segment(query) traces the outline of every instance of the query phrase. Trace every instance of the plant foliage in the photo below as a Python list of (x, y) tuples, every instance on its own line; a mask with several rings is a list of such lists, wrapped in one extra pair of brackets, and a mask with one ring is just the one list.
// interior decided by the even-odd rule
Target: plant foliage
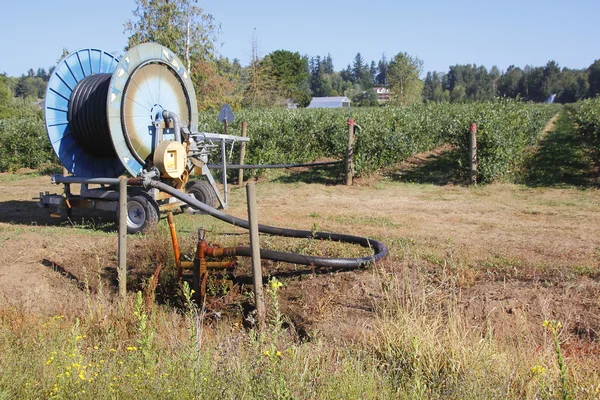
[[(427, 103), (404, 107), (366, 108), (343, 110), (336, 109), (270, 110), (242, 110), (237, 113), (235, 122), (230, 125), (230, 132), (240, 132), (242, 121), (248, 121), (248, 130), (251, 140), (246, 149), (246, 164), (270, 164), (308, 162), (324, 157), (344, 158), (347, 144), (347, 118), (354, 118), (361, 129), (356, 132), (355, 163), (357, 173), (367, 173), (391, 166), (417, 153), (427, 151), (444, 144), (452, 144), (463, 154), (457, 169), (468, 168), (468, 126), (475, 121), (478, 126), (479, 164), (479, 181), (488, 182), (509, 176), (523, 165), (525, 148), (535, 143), (545, 124), (557, 111), (557, 107), (549, 105), (532, 105), (510, 100), (498, 100), (472, 104)], [(222, 132), (222, 127), (213, 113), (201, 113), (199, 131)]]

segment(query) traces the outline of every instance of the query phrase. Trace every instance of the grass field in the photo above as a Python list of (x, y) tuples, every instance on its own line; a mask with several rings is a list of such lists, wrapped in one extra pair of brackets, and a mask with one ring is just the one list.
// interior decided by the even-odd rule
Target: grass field
[[(46, 175), (0, 173), (0, 398), (297, 398), (301, 399), (406, 398), (598, 398), (600, 394), (600, 268), (600, 197), (593, 162), (578, 142), (565, 113), (532, 151), (524, 184), (497, 183), (479, 187), (456, 186), (440, 169), (453, 148), (442, 148), (412, 158), (377, 175), (363, 177), (352, 187), (337, 185), (337, 172), (291, 170), (266, 175), (257, 185), (260, 223), (271, 225), (363, 235), (380, 239), (391, 248), (388, 260), (364, 270), (277, 277), (278, 272), (305, 268), (266, 262), (269, 327), (260, 333), (251, 324), (252, 299), (248, 294), (248, 261), (244, 259), (234, 276), (235, 290), (224, 293), (220, 287), (211, 288), (215, 294), (199, 307), (189, 301), (189, 293), (176, 285), (166, 221), (161, 220), (157, 233), (128, 239), (129, 295), (124, 303), (116, 298), (116, 222), (109, 216), (77, 213), (72, 221), (53, 219), (31, 199), (40, 191), (57, 191)], [(224, 245), (248, 244), (245, 232), (204, 216), (180, 214), (175, 217), (183, 253), (190, 258), (198, 226), (207, 227), (209, 240)], [(262, 236), (262, 247), (331, 256), (365, 256), (365, 249), (333, 243)], [(233, 187), (228, 213), (245, 218), (245, 190)], [(166, 268), (155, 293), (148, 291), (146, 283), (158, 262)], [(572, 157), (556, 158), (552, 152), (572, 150)]]

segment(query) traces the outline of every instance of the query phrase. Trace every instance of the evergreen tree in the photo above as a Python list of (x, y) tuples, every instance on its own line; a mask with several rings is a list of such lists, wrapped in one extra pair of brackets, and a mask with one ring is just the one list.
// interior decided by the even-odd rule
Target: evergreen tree
[(323, 73), (326, 74), (333, 74), (334, 72), (334, 68), (332, 59), (330, 54), (328, 53), (329, 54), (325, 57), (324, 58), (322, 64)]
[(385, 54), (383, 54), (381, 59), (378, 63), (378, 69), (375, 81), (377, 86), (381, 86), (386, 87), (388, 83), (387, 80), (387, 74), (388, 62), (385, 56)]

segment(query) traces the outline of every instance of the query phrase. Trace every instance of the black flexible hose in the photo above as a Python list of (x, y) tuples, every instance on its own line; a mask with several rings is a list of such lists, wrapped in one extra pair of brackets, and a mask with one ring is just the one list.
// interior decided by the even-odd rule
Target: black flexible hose
[[(337, 161), (323, 162), (319, 162), (299, 164), (260, 164), (256, 165), (236, 164), (226, 164), (227, 169), (257, 169), (280, 168), (287, 168), (306, 167), (323, 166), (334, 165), (339, 164), (344, 162), (342, 159)], [(222, 164), (209, 164), (206, 166), (210, 169), (221, 169), (223, 168)]]
[[(358, 268), (383, 259), (388, 255), (388, 248), (382, 243), (373, 239), (350, 235), (325, 232), (314, 232), (306, 230), (299, 230), (263, 225), (259, 225), (259, 232), (286, 237), (323, 239), (360, 245), (364, 247), (373, 249), (373, 256), (357, 258), (330, 258), (310, 256), (292, 253), (261, 249), (261, 258), (277, 261), (320, 267), (327, 267), (339, 269), (349, 269)], [(244, 228), (249, 229), (249, 222), (217, 210), (182, 192), (162, 182), (149, 179), (145, 179), (142, 184), (147, 188), (155, 188), (171, 195), (189, 205), (227, 223)], [(251, 252), (249, 247), (242, 246), (237, 248), (239, 255), (250, 256)]]
[(116, 156), (109, 130), (106, 107), (108, 92), (112, 74), (94, 74), (86, 77), (81, 80), (74, 89), (69, 100), (69, 107), (67, 116), (71, 133), (74, 139), (88, 154), (99, 157), (111, 158)]

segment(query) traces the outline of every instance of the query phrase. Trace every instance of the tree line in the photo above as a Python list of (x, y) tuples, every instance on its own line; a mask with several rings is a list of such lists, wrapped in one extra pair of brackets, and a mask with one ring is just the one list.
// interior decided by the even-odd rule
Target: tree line
[(450, 66), (448, 73), (428, 72), (424, 81), (423, 96), (423, 101), (441, 101), (458, 102), (481, 101), (490, 100), (498, 96), (510, 98), (517, 98), (533, 102), (543, 102), (550, 99), (560, 103), (572, 103), (582, 99), (597, 96), (600, 92), (600, 60), (597, 60), (586, 69), (576, 69), (562, 68), (554, 61), (550, 61), (543, 67), (526, 66), (522, 68), (512, 65), (502, 72), (495, 66), (490, 69), (472, 64)]
[[(389, 59), (384, 54), (379, 61), (367, 61), (359, 52), (343, 70), (335, 71), (331, 54), (310, 56), (286, 50), (278, 50), (260, 57), (257, 38), (253, 36), (251, 60), (247, 66), (242, 66), (239, 60), (224, 57), (215, 51), (220, 25), (198, 5), (198, 0), (136, 0), (136, 8), (133, 12), (133, 18), (124, 24), (125, 31), (129, 36), (125, 50), (140, 43), (151, 41), (164, 45), (179, 55), (194, 83), (200, 109), (216, 109), (226, 102), (237, 108), (285, 106), (290, 103), (303, 107), (308, 105), (312, 97), (345, 96), (351, 99), (353, 106), (380, 106), (374, 87), (390, 89), (390, 100), (385, 104), (408, 105), (418, 102), (450, 102), (459, 103), (490, 100), (500, 96), (534, 102), (542, 102), (553, 96), (556, 102), (567, 103), (598, 95), (600, 91), (600, 60), (596, 60), (589, 68), (579, 70), (560, 67), (554, 60), (541, 67), (526, 66), (522, 68), (511, 66), (504, 72), (494, 66), (490, 69), (472, 64), (450, 66), (448, 72), (428, 72), (422, 80), (423, 60), (402, 51)], [(21, 77), (15, 78), (0, 75), (0, 107), (11, 95), (23, 98), (43, 98), (47, 81), (52, 71), (40, 68), (35, 71), (31, 69)]]

